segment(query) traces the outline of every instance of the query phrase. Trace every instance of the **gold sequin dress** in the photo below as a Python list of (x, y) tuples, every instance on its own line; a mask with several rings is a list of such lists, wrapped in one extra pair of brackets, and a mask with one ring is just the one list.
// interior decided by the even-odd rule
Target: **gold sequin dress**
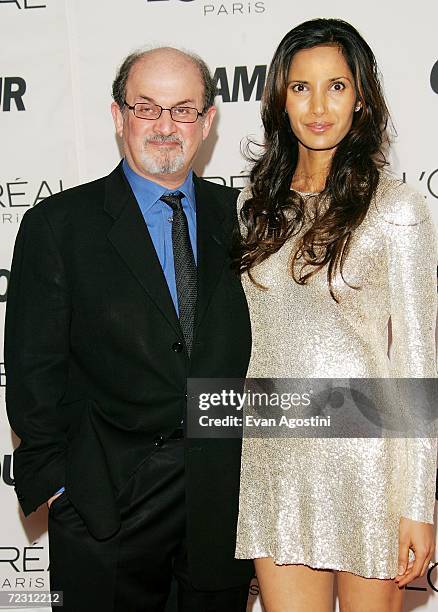
[[(253, 270), (253, 276), (269, 290), (258, 289), (245, 274), (242, 280), (248, 301), (252, 325), (253, 345), (248, 378), (436, 377), (435, 335), (436, 315), (436, 244), (434, 227), (424, 197), (386, 173), (381, 173), (379, 187), (365, 219), (355, 233), (344, 269), (344, 278), (361, 290), (352, 289), (339, 279), (334, 282), (339, 305), (329, 295), (325, 268), (303, 286), (296, 283), (288, 271), (290, 257), (296, 243), (294, 237), (277, 252)], [(244, 436), (236, 558), (272, 557), (277, 564), (303, 564), (311, 567), (347, 571), (364, 577), (391, 578), (397, 576), (398, 528), (400, 516), (419, 521), (433, 522), (436, 467), (436, 441), (432, 439), (393, 439), (252, 438)], [(388, 319), (392, 322), (392, 348), (388, 359)], [(239, 196), (238, 210), (250, 193), (247, 187)]]

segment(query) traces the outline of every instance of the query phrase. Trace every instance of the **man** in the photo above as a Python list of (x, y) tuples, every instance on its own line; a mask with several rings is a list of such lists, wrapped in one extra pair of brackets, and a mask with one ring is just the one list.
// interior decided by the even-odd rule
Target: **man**
[(240, 448), (235, 440), (183, 440), (187, 377), (244, 377), (250, 353), (250, 328), (247, 308), (238, 277), (230, 269), (229, 251), (234, 224), (236, 191), (198, 179), (190, 170), (202, 141), (207, 138), (215, 114), (213, 81), (202, 60), (169, 47), (128, 56), (114, 81), (112, 112), (118, 136), (123, 140), (125, 159), (109, 176), (53, 196), (29, 211), (24, 217), (16, 243), (10, 282), (6, 329), (7, 404), (11, 425), (22, 440), (14, 455), (17, 496), (26, 515), (48, 500), (51, 589), (64, 591), (64, 611), (152, 612), (164, 610), (173, 574), (178, 581), (178, 609), (185, 612), (245, 611), (251, 563), (234, 559)]

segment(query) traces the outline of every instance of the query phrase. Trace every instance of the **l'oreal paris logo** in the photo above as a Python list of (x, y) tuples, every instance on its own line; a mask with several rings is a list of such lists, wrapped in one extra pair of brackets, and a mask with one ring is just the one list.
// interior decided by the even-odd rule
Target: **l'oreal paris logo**
[(3, 6), (12, 5), (16, 8), (21, 10), (34, 9), (42, 9), (47, 8), (47, 4), (43, 4), (38, 0), (0, 0), (0, 7)]
[(146, 0), (146, 2), (173, 2), (174, 4), (180, 2), (191, 2), (198, 1), (202, 8), (204, 17), (211, 16), (232, 16), (258, 14), (262, 14), (267, 10), (266, 3), (262, 0), (247, 0), (244, 2), (214, 2), (206, 3), (199, 0)]

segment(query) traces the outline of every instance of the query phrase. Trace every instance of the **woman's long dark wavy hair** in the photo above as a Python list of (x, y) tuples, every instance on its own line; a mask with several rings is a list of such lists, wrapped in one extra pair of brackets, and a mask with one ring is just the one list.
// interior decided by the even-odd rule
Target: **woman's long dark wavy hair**
[[(245, 270), (255, 283), (250, 270), (281, 248), (285, 241), (301, 229), (304, 218), (304, 201), (298, 193), (289, 190), (298, 160), (298, 141), (291, 128), (285, 109), (288, 75), (293, 56), (300, 50), (327, 44), (339, 46), (354, 77), (357, 99), (361, 104), (360, 110), (354, 113), (351, 129), (339, 144), (334, 154), (324, 189), (317, 200), (329, 202), (322, 213), (317, 215), (312, 225), (299, 240), (297, 249), (291, 262), (291, 272), (296, 283), (305, 284), (312, 275), (327, 266), (327, 277), (331, 296), (337, 301), (333, 288), (334, 277), (339, 269), (341, 275), (353, 231), (363, 221), (379, 182), (379, 169), (386, 164), (384, 148), (388, 142), (387, 129), (389, 113), (380, 85), (376, 61), (372, 50), (353, 26), (339, 19), (315, 19), (299, 25), (286, 34), (277, 49), (270, 66), (262, 101), (261, 113), (264, 129), (264, 142), (261, 155), (257, 157), (251, 156), (248, 149), (248, 157), (254, 164), (251, 171), (252, 196), (243, 204), (241, 218), (246, 231), (236, 253), (236, 266), (242, 274)], [(297, 260), (302, 264), (297, 272)], [(294, 214), (286, 213), (292, 209)]]

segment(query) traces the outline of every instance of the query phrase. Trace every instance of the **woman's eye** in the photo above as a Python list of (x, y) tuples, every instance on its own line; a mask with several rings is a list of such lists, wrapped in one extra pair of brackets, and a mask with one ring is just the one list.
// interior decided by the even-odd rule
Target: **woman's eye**
[(345, 89), (345, 84), (341, 82), (337, 82), (333, 83), (331, 88), (336, 91), (341, 91)]
[(292, 86), (292, 90), (295, 92), (301, 92), (306, 90), (306, 88), (304, 84), (303, 83), (299, 83)]

